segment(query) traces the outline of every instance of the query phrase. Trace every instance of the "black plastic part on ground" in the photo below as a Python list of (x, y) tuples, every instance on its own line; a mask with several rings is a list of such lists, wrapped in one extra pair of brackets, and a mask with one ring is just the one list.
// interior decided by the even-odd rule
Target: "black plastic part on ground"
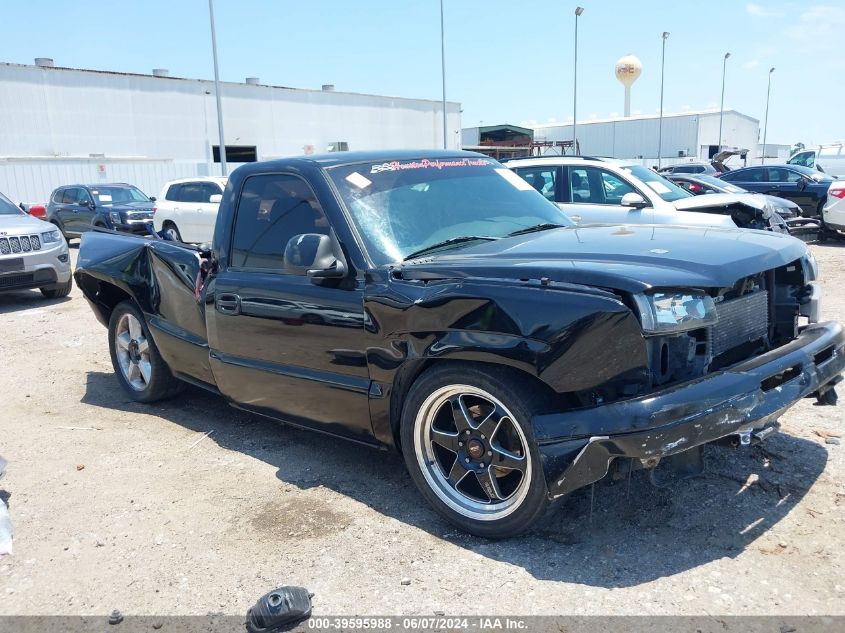
[(296, 624), (309, 618), (312, 610), (311, 595), (305, 588), (294, 586), (285, 586), (274, 590), (263, 596), (256, 603), (247, 613), (246, 629), (251, 633), (268, 633), (287, 630)]

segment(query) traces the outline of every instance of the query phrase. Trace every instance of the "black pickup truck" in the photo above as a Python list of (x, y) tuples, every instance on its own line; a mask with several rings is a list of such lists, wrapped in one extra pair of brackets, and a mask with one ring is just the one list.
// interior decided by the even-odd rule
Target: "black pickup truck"
[(377, 447), (399, 449), (420, 492), (437, 511), (468, 532), (490, 537), (505, 537), (529, 528), (552, 500), (614, 472), (645, 468), (657, 484), (700, 471), (704, 444), (735, 434), (743, 445), (775, 430), (779, 415), (807, 395), (832, 404), (845, 360), (845, 336), (839, 323), (817, 323), (819, 299), (815, 262), (799, 239), (764, 231), (668, 226), (574, 226), (562, 212), (518, 176), (490, 158), (469, 152), (334, 153), (250, 164), (232, 173), (221, 202), (213, 243), (197, 247), (103, 231), (84, 234), (75, 278), (107, 332), (115, 373), (130, 396), (143, 403), (174, 395), (185, 381), (220, 394), (237, 407)]

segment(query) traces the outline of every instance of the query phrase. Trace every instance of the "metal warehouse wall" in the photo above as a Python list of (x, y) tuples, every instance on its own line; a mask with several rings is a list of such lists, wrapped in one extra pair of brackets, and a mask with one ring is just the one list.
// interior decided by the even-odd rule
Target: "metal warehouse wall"
[[(722, 145), (727, 148), (750, 149), (749, 160), (753, 156), (757, 156), (757, 149), (759, 141), (760, 131), (759, 121), (748, 116), (732, 111), (725, 111), (722, 128)], [(699, 146), (718, 145), (719, 112), (711, 114), (702, 115), (700, 119), (699, 134)], [(735, 158), (729, 164), (740, 165)]]
[[(620, 158), (635, 158), (641, 156), (646, 159), (657, 159), (659, 124), (658, 118), (630, 118), (620, 120), (578, 123), (577, 132), (581, 153), (586, 155), (605, 156)], [(698, 115), (663, 117), (663, 157), (677, 156), (679, 150), (690, 151), (694, 156), (697, 152), (698, 138)], [(571, 125), (539, 126), (535, 127), (535, 141), (545, 141), (572, 140), (572, 129)]]
[[(215, 98), (211, 81), (20, 65), (0, 63), (0, 186), (14, 201), (42, 201), (54, 187), (66, 183), (65, 175), (78, 174), (73, 180), (99, 181), (101, 165), (106, 165), (106, 180), (150, 179), (144, 190), (157, 194), (165, 179), (219, 172), (219, 166), (212, 163), (211, 144), (218, 144)], [(259, 160), (313, 152), (322, 154), (332, 142), (347, 142), (350, 150), (385, 148), (436, 148), (442, 146), (442, 102), (337, 92), (225, 83), (221, 84), (226, 144), (256, 146)], [(447, 103), (450, 148), (460, 147), (460, 103)], [(164, 162), (154, 167), (151, 158)]]

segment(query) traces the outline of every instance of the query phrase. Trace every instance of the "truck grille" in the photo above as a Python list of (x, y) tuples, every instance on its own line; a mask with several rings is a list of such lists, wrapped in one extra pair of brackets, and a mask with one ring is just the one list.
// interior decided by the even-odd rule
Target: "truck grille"
[(709, 329), (710, 350), (714, 357), (746, 343), (764, 339), (768, 336), (769, 319), (768, 306), (768, 291), (759, 291), (744, 296), (717, 304), (718, 323)]
[(38, 235), (22, 236), (0, 237), (0, 255), (4, 255), (22, 253), (41, 250), (41, 242)]

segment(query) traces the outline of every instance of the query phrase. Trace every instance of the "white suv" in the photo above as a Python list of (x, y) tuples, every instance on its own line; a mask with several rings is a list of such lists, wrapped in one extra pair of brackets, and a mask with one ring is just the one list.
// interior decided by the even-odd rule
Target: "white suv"
[(220, 177), (196, 177), (171, 181), (165, 184), (153, 210), (153, 223), (156, 231), (167, 233), (171, 239), (192, 243), (208, 242), (212, 240), (219, 204), (228, 179)]
[(50, 299), (54, 299), (67, 296), (72, 290), (71, 268), (67, 243), (58, 228), (39, 219), (31, 217), (0, 193), (0, 291), (6, 291), (39, 288), (44, 296)]
[(725, 194), (716, 194), (708, 196), (693, 196), (657, 173), (641, 165), (608, 159), (574, 156), (551, 156), (511, 160), (504, 163), (567, 213), (572, 220), (579, 224), (598, 223), (626, 224), (643, 223), (736, 227), (730, 215), (723, 215), (729, 206), (739, 201), (738, 197)]

